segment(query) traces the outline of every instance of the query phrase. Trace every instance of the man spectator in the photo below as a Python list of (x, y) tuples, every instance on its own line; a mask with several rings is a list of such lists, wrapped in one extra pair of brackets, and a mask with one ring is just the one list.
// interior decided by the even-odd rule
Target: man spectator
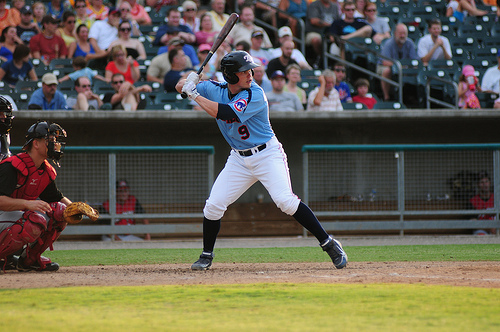
[(290, 57), (294, 48), (294, 43), (291, 41), (286, 41), (281, 45), (282, 55), (279, 57), (275, 58), (270, 61), (267, 67), (266, 72), (269, 78), (275, 71), (280, 70), (285, 73), (286, 67), (291, 64), (298, 63)]
[[(468, 209), (482, 210), (493, 209), (494, 207), (494, 194), (491, 188), (491, 181), (489, 176), (487, 172), (480, 172), (478, 176), (478, 181), (477, 186), (478, 194), (474, 196), (470, 199)], [(481, 214), (477, 216), (472, 220), (495, 220), (496, 216), (493, 214)], [(491, 234), (495, 234), (495, 229), (483, 230), (484, 229), (479, 229), (474, 231), (473, 235), (489, 235), (488, 230)]]
[(111, 84), (115, 92), (106, 93), (102, 101), (107, 104), (111, 104), (111, 108), (114, 110), (120, 110), (135, 111), (141, 108), (139, 104), (141, 100), (140, 95), (141, 92), (147, 93), (152, 92), (152, 88), (147, 84), (139, 86), (133, 86), (130, 82), (126, 81), (124, 75), (120, 73), (114, 73), (111, 79)]
[[(292, 52), (291, 58), (295, 60), (299, 65), (301, 69), (308, 70), (312, 70), (312, 68), (309, 64), (304, 56), (301, 51), (296, 48), (294, 48)], [(293, 36), (292, 32), (290, 28), (286, 26), (279, 28), (278, 33), (279, 40), (280, 46), (286, 41), (293, 41)], [(271, 58), (275, 58), (282, 55), (281, 47), (270, 50), (272, 54)]]
[(259, 66), (253, 69), (254, 73), (253, 80), (263, 89), (265, 93), (270, 92), (272, 89), (272, 85), (269, 79), (266, 74), (264, 66), (262, 64), (259, 59), (254, 59), (255, 64), (256, 63), (260, 65)]
[(93, 0), (88, 2), (87, 9), (87, 13), (90, 18), (96, 21), (105, 20), (107, 19), (111, 10), (111, 8), (109, 8), (103, 4), (103, 0)]
[(89, 39), (94, 40), (97, 44), (101, 50), (107, 50), (111, 43), (117, 39), (118, 39), (118, 27), (120, 23), (120, 12), (115, 8), (110, 8), (107, 20), (101, 20), (95, 21), (89, 31)]
[(79, 76), (75, 81), (75, 90), (77, 93), (77, 97), (68, 97), (67, 102), (68, 108), (76, 110), (82, 110), (86, 111), (91, 110), (98, 110), (104, 104), (98, 95), (92, 92), (91, 87), (91, 83), (89, 78), (85, 76)]
[(167, 37), (169, 32), (178, 32), (177, 37), (181, 38), (185, 43), (189, 44), (193, 44), (196, 42), (196, 38), (192, 31), (188, 26), (180, 24), (181, 15), (177, 7), (173, 7), (168, 10), (167, 19), (168, 19), (167, 23), (159, 27), (158, 31), (156, 33), (155, 39), (153, 42), (154, 45), (167, 45), (168, 41), (171, 37)]
[[(408, 30), (406, 25), (402, 23), (398, 23), (395, 28), (394, 37), (385, 42), (381, 50), (381, 54), (386, 57), (394, 59), (418, 59), (415, 45), (413, 41), (408, 38)], [(393, 62), (382, 58), (377, 66), (377, 74), (378, 74), (390, 80), (392, 76), (392, 71), (391, 67)], [(390, 84), (384, 81), (381, 81), (381, 86), (382, 88), (384, 101), (390, 100)]]
[(17, 29), (17, 34), (24, 44), (28, 46), (31, 38), (40, 32), (37, 24), (33, 22), (33, 12), (31, 6), (23, 6), (20, 11), (20, 17), (21, 17), (19, 25), (15, 28)]
[(447, 37), (441, 36), (442, 29), (440, 20), (436, 18), (429, 21), (428, 26), (428, 34), (419, 39), (417, 48), (418, 52), (418, 56), (422, 61), (426, 67), (431, 60), (444, 59), (448, 60), (452, 58), (452, 53), (450, 43)]
[(281, 70), (278, 70), (273, 73), (271, 77), (272, 91), (266, 93), (269, 105), (269, 109), (271, 112), (276, 111), (303, 111), (304, 109), (302, 104), (300, 100), (297, 95), (291, 92), (287, 92), (283, 90), (286, 82), (285, 75)]
[(310, 3), (307, 13), (305, 31), (306, 29), (306, 45), (312, 46), (314, 57), (308, 62), (317, 66), (318, 66), (321, 60), (321, 55), (323, 51), (322, 47), (323, 43), (323, 37), (326, 31), (332, 24), (336, 20), (341, 19), (341, 13), (339, 5), (335, 2), (331, 0), (317, 0)]
[(131, 7), (131, 11), (130, 13), (133, 19), (140, 25), (151, 25), (152, 21), (148, 13), (143, 6), (139, 4), (136, 0), (123, 0), (129, 3)]
[[(484, 74), (482, 79), (481, 86), (482, 92), (494, 94), (500, 94), (500, 50), (498, 50), (497, 55), (497, 60), (498, 64), (492, 67), (488, 68)], [(495, 100), (494, 107), (496, 109), (500, 108), (500, 98)]]
[(334, 64), (333, 69), (334, 72), (336, 77), (336, 81), (335, 88), (338, 92), (339, 93), (339, 97), (342, 103), (348, 102), (352, 102), (352, 98), (349, 85), (345, 82), (346, 74), (346, 69), (344, 65), (339, 62)]
[(171, 69), (166, 74), (164, 78), (164, 90), (167, 92), (176, 92), (175, 86), (181, 78), (187, 78), (188, 74), (189, 74), (190, 70), (186, 70), (186, 58), (184, 53), (182, 49), (174, 49), (169, 52), (168, 57), (171, 64)]
[(322, 73), (318, 78), (320, 85), (313, 90), (309, 93), (307, 107), (307, 111), (344, 111), (337, 90), (334, 88), (336, 81), (334, 72), (329, 69), (325, 69)]
[[(249, 52), (247, 51), (255, 59), (259, 59), (265, 68), (269, 62), (273, 57), (271, 51), (266, 49), (262, 48), (263, 39), (264, 39), (264, 31), (259, 29), (254, 31), (251, 36), (251, 44)], [(243, 40), (238, 43), (244, 42)]]
[(28, 103), (28, 109), (49, 110), (67, 110), (68, 108), (65, 97), (61, 92), (57, 90), (58, 81), (55, 75), (51, 73), (47, 73), (42, 76), (42, 87), (34, 91)]
[(220, 31), (229, 18), (229, 15), (224, 12), (225, 10), (226, 1), (224, 0), (211, 0), (211, 2), (210, 2), (212, 10), (207, 13), (212, 17), (213, 26), (213, 30), (216, 31)]
[(6, 8), (6, 5), (7, 1), (5, 0), (0, 0), (0, 31), (1, 31), (8, 26), (15, 26), (19, 25), (20, 21), (20, 16), (19, 12), (15, 9), (11, 8), (10, 9)]
[(253, 8), (249, 6), (244, 6), (241, 10), (240, 18), (238, 23), (234, 26), (229, 35), (232, 39), (234, 44), (242, 40), (249, 42), (251, 42), (251, 37), (253, 32), (257, 30), (262, 31), (263, 43), (261, 47), (266, 48), (270, 48), (273, 46), (266, 32), (262, 28), (255, 25), (254, 22), (255, 18)]
[(199, 59), (198, 59), (196, 51), (192, 45), (186, 44), (185, 44), (184, 40), (181, 39), (174, 34), (169, 33), (168, 35), (173, 37), (171, 39), (169, 36), (169, 42), (168, 40), (167, 46), (163, 46), (159, 48), (158, 53), (158, 55), (168, 52), (169, 48), (173, 46), (176, 47), (181, 47), (184, 52), (190, 59), (192, 64), (194, 65), (198, 65), (199, 63)]
[(66, 45), (63, 39), (55, 34), (59, 22), (50, 15), (46, 15), (42, 20), (43, 31), (31, 38), (29, 46), (31, 50), (33, 58), (40, 59), (45, 65), (49, 65), (50, 61), (57, 58), (65, 59), (68, 53)]
[[(171, 64), (169, 60), (168, 52), (165, 52), (156, 56), (151, 60), (151, 64), (147, 69), (147, 81), (151, 81), (161, 83), (163, 84), (165, 75), (171, 68)], [(183, 43), (180, 42), (170, 46), (170, 52), (174, 49), (182, 49)], [(192, 68), (193, 66), (190, 58), (185, 54), (186, 62), (186, 68)]]

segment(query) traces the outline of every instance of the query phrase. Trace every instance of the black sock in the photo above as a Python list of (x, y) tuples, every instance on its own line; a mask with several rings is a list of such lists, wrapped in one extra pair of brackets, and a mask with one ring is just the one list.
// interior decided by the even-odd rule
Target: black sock
[(310, 208), (304, 203), (300, 202), (299, 206), (296, 212), (293, 216), (299, 223), (316, 237), (320, 243), (325, 242), (329, 236), (324, 229)]
[(203, 222), (203, 251), (212, 253), (214, 249), (215, 244), (221, 225), (221, 221), (220, 219), (215, 221), (210, 220), (204, 217)]

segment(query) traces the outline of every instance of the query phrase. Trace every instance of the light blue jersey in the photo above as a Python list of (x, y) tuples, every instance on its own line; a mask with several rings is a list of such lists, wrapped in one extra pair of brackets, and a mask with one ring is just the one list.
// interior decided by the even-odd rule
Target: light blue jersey
[(223, 136), (232, 148), (239, 150), (246, 150), (263, 144), (267, 142), (275, 136), (269, 120), (269, 108), (267, 99), (265, 94), (260, 86), (253, 81), (250, 88), (243, 90), (231, 99), (230, 98), (227, 83), (222, 83), (211, 81), (205, 81), (197, 84), (197, 89), (201, 96), (215, 102), (229, 105), (234, 111), (239, 118), (239, 122), (233, 122), (217, 119), (217, 123)]

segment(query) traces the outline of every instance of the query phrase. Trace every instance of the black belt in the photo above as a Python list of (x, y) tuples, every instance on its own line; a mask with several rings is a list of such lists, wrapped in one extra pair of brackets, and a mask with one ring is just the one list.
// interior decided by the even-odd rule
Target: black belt
[(265, 149), (267, 146), (268, 145), (264, 144), (257, 147), (256, 146), (257, 151), (253, 151), (255, 148), (244, 150), (238, 150), (238, 153), (242, 156), (250, 156)]

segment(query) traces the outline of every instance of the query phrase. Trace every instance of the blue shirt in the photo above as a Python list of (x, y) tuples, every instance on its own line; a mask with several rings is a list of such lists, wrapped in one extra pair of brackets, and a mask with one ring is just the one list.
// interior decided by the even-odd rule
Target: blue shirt
[(15, 66), (12, 60), (2, 63), (1, 68), (4, 70), (5, 74), (2, 80), (3, 81), (10, 85), (15, 86), (19, 80), (23, 81), (27, 77), (33, 66), (30, 62), (24, 62), (20, 69)]
[(269, 116), (269, 108), (267, 98), (264, 92), (260, 86), (252, 81), (251, 88), (243, 90), (236, 95), (230, 98), (227, 83), (221, 83), (213, 81), (203, 81), (197, 85), (197, 89), (201, 96), (216, 102), (229, 105), (238, 116), (238, 120), (234, 121), (216, 120), (222, 134), (231, 147), (239, 150), (243, 150), (255, 147), (265, 143), (275, 136), (270, 123)]
[(1, 56), (7, 59), (7, 61), (8, 61), (12, 60), (13, 56), (13, 53), (7, 48), (3, 46), (0, 49), (0, 56)]
[[(382, 47), (381, 52), (382, 55), (396, 60), (403, 59), (419, 59), (414, 42), (408, 38), (401, 48), (399, 47), (394, 38), (391, 38), (385, 42)], [(382, 59), (380, 59), (378, 63), (382, 63)]]
[[(198, 58), (197, 53), (193, 46), (189, 45), (190, 44), (185, 44), (182, 49), (186, 55), (190, 58), (191, 61), (193, 66), (195, 66), (199, 64), (200, 63)], [(157, 55), (168, 52), (168, 46), (163, 46), (158, 49)]]
[(85, 68), (78, 70), (69, 74), (68, 75), (72, 81), (76, 81), (79, 77), (85, 76), (89, 78), (91, 85), (92, 83), (92, 78), (97, 74), (96, 71), (95, 71), (88, 67), (85, 67)]
[(43, 93), (42, 88), (38, 88), (40, 89), (35, 90), (32, 95), (29, 101), (28, 106), (32, 104), (41, 106), (43, 110), (68, 110), (68, 108), (65, 97), (61, 92), (57, 90), (53, 98), (49, 104)]
[(178, 27), (171, 27), (167, 24), (163, 24), (165, 25), (160, 26), (157, 31), (153, 43), (153, 45), (162, 45), (161, 41), (160, 41), (162, 36), (168, 32), (172, 30), (181, 32), (185, 32), (193, 34), (193, 32), (189, 26), (180, 24)]

